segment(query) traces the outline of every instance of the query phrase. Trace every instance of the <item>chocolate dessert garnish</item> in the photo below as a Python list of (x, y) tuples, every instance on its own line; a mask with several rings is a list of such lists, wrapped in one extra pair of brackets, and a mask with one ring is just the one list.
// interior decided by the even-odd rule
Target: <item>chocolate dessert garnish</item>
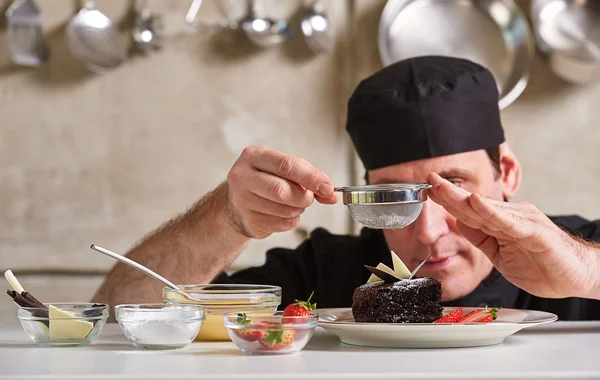
[(370, 272), (379, 278), (385, 282), (383, 283), (391, 283), (396, 282), (401, 280), (400, 278), (396, 277), (396, 276), (374, 267), (368, 265), (364, 265)]

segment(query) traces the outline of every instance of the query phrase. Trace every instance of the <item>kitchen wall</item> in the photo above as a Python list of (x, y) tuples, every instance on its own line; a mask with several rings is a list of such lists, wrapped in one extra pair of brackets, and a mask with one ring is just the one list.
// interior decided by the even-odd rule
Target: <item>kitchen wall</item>
[[(278, 48), (263, 50), (251, 46), (238, 32), (199, 33), (186, 27), (182, 20), (190, 2), (181, 0), (151, 0), (151, 8), (164, 16), (165, 32), (164, 49), (148, 56), (134, 55), (114, 71), (94, 75), (68, 55), (64, 42), (65, 24), (74, 12), (72, 0), (39, 0), (52, 57), (50, 62), (38, 70), (13, 66), (8, 55), (5, 29), (0, 35), (0, 270), (12, 268), (30, 290), (48, 301), (88, 299), (113, 262), (88, 249), (92, 242), (123, 253), (150, 230), (187, 208), (222, 180), (240, 152), (248, 145), (261, 144), (303, 157), (329, 174), (337, 185), (351, 184), (363, 175), (344, 132), (346, 99), (358, 80), (380, 68), (376, 42), (377, 22), (385, 1), (331, 0), (326, 3), (337, 33), (335, 50), (329, 55), (314, 55), (299, 37)], [(600, 183), (597, 149), (600, 137), (596, 121), (600, 116), (596, 101), (600, 95), (600, 85), (571, 86), (552, 75), (540, 57), (536, 57), (528, 88), (517, 101), (502, 113), (508, 140), (523, 164), (524, 180), (518, 199), (531, 201), (546, 213), (575, 213), (591, 218), (600, 216), (600, 204), (594, 199)], [(260, 264), (268, 247), (279, 246), (294, 247), (310, 229), (321, 225), (339, 234), (355, 231), (343, 206), (317, 206), (304, 213), (301, 229), (253, 243), (231, 269)], [(128, 18), (128, 1), (102, 0), (96, 4), (125, 32)], [(298, 27), (297, 1), (265, 1), (271, 16), (288, 18)], [(206, 0), (200, 15), (205, 20), (215, 20), (218, 16), (214, 1)], [(239, 14), (243, 0), (229, 0), (230, 12)], [(0, 299), (0, 310), (11, 307), (7, 297)]]

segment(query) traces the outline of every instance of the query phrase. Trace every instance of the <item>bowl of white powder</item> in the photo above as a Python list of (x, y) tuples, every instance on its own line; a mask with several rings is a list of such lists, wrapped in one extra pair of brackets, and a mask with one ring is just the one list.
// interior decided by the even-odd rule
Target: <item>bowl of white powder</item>
[(153, 304), (125, 304), (115, 306), (115, 317), (124, 335), (137, 347), (147, 349), (170, 349), (183, 348), (193, 341), (198, 334), (206, 317), (206, 306), (200, 305), (178, 305), (159, 303)]

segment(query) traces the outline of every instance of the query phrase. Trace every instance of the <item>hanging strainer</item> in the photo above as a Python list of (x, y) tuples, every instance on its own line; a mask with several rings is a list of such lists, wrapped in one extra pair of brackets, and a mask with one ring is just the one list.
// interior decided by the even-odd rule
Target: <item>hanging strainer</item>
[(427, 198), (427, 189), (432, 187), (427, 183), (406, 183), (402, 184), (389, 184), (343, 187), (336, 187), (335, 191), (341, 192), (344, 205), (347, 205), (352, 218), (357, 222), (369, 228), (380, 229), (402, 228), (414, 222), (421, 213), (423, 203)]

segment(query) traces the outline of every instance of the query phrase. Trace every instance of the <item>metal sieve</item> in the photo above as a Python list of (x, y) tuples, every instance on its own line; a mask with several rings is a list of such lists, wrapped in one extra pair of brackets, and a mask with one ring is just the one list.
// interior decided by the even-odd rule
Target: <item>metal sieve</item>
[(341, 192), (344, 205), (347, 205), (352, 218), (357, 222), (367, 227), (375, 229), (383, 229), (402, 228), (414, 222), (421, 213), (423, 202), (428, 199), (426, 190), (432, 187), (427, 183), (404, 183), (402, 184), (389, 184), (343, 187), (336, 187), (335, 191)]

